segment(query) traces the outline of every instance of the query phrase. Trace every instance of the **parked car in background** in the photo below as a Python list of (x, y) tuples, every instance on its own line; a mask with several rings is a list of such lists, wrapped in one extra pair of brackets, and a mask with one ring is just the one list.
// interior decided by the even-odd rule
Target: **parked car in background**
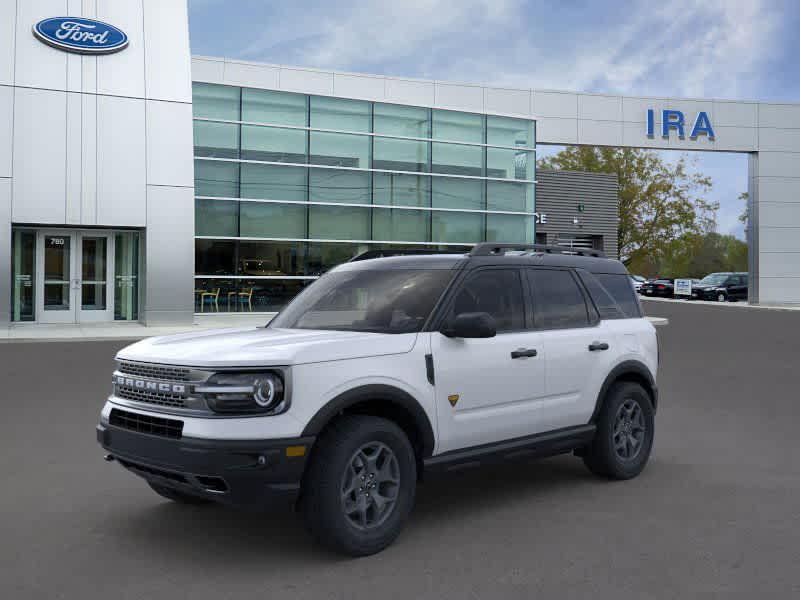
[(674, 279), (660, 278), (658, 279), (650, 280), (642, 285), (641, 294), (647, 296), (672, 298), (674, 294)]
[(647, 281), (644, 277), (637, 275), (630, 275), (631, 280), (633, 285), (636, 292), (641, 292), (642, 285)]
[(748, 295), (748, 273), (744, 272), (722, 272), (718, 273), (712, 273), (703, 278), (700, 282), (692, 285), (692, 298), (702, 300), (715, 300), (720, 302), (742, 300), (746, 300)]

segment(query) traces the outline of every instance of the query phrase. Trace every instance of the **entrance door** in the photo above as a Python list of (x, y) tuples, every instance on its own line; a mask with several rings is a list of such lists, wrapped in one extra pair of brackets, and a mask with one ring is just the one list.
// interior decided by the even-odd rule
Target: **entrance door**
[(68, 231), (40, 231), (37, 247), (37, 308), (38, 320), (43, 323), (69, 323), (113, 320), (113, 288), (108, 284), (112, 279), (111, 255), (113, 239), (109, 233), (89, 231), (82, 232)]

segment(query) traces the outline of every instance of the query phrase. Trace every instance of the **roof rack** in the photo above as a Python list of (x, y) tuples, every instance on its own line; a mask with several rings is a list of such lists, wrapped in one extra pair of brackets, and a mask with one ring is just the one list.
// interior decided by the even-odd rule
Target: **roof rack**
[(366, 251), (350, 259), (348, 262), (354, 262), (371, 259), (378, 258), (400, 256), (429, 255), (444, 254), (462, 254), (464, 253), (451, 250), (408, 249), (401, 249), (379, 249)]
[(486, 242), (476, 244), (468, 255), (473, 256), (488, 256), (500, 254), (504, 250), (532, 250), (539, 253), (556, 254), (564, 254), (602, 258), (607, 258), (603, 252), (597, 250), (565, 247), (540, 244), (510, 244), (502, 243)]

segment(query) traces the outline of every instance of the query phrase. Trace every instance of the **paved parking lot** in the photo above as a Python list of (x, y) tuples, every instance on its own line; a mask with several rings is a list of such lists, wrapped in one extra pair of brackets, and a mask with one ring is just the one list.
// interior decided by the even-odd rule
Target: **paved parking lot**
[(653, 459), (640, 479), (613, 484), (590, 477), (578, 460), (567, 456), (456, 474), (428, 481), (421, 487), (411, 523), (396, 544), (378, 556), (346, 560), (317, 549), (306, 536), (299, 518), (288, 511), (265, 515), (244, 514), (217, 507), (183, 507), (164, 501), (117, 465), (104, 463), (93, 430), (112, 367), (112, 354), (123, 342), (0, 344), (3, 413), (0, 422), (0, 597), (16, 600), (31, 598), (193, 598), (293, 598), (460, 598), (787, 598), (800, 596), (800, 456), (798, 375), (800, 371), (800, 312), (726, 310), (715, 306), (646, 302), (647, 313), (670, 318), (670, 326), (660, 329), (662, 346), (661, 401)]

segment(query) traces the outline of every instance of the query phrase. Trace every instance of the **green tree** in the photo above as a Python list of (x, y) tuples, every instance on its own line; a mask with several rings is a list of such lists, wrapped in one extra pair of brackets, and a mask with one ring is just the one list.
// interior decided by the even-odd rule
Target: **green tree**
[(654, 275), (667, 255), (678, 251), (673, 243), (687, 235), (703, 235), (713, 230), (718, 203), (706, 201), (704, 195), (711, 189), (712, 183), (710, 177), (690, 171), (686, 154), (673, 163), (665, 161), (656, 151), (641, 149), (580, 146), (566, 148), (557, 154), (539, 161), (538, 168), (613, 173), (617, 175), (620, 187), (618, 240), (620, 257), (626, 264), (639, 266), (643, 274)]

